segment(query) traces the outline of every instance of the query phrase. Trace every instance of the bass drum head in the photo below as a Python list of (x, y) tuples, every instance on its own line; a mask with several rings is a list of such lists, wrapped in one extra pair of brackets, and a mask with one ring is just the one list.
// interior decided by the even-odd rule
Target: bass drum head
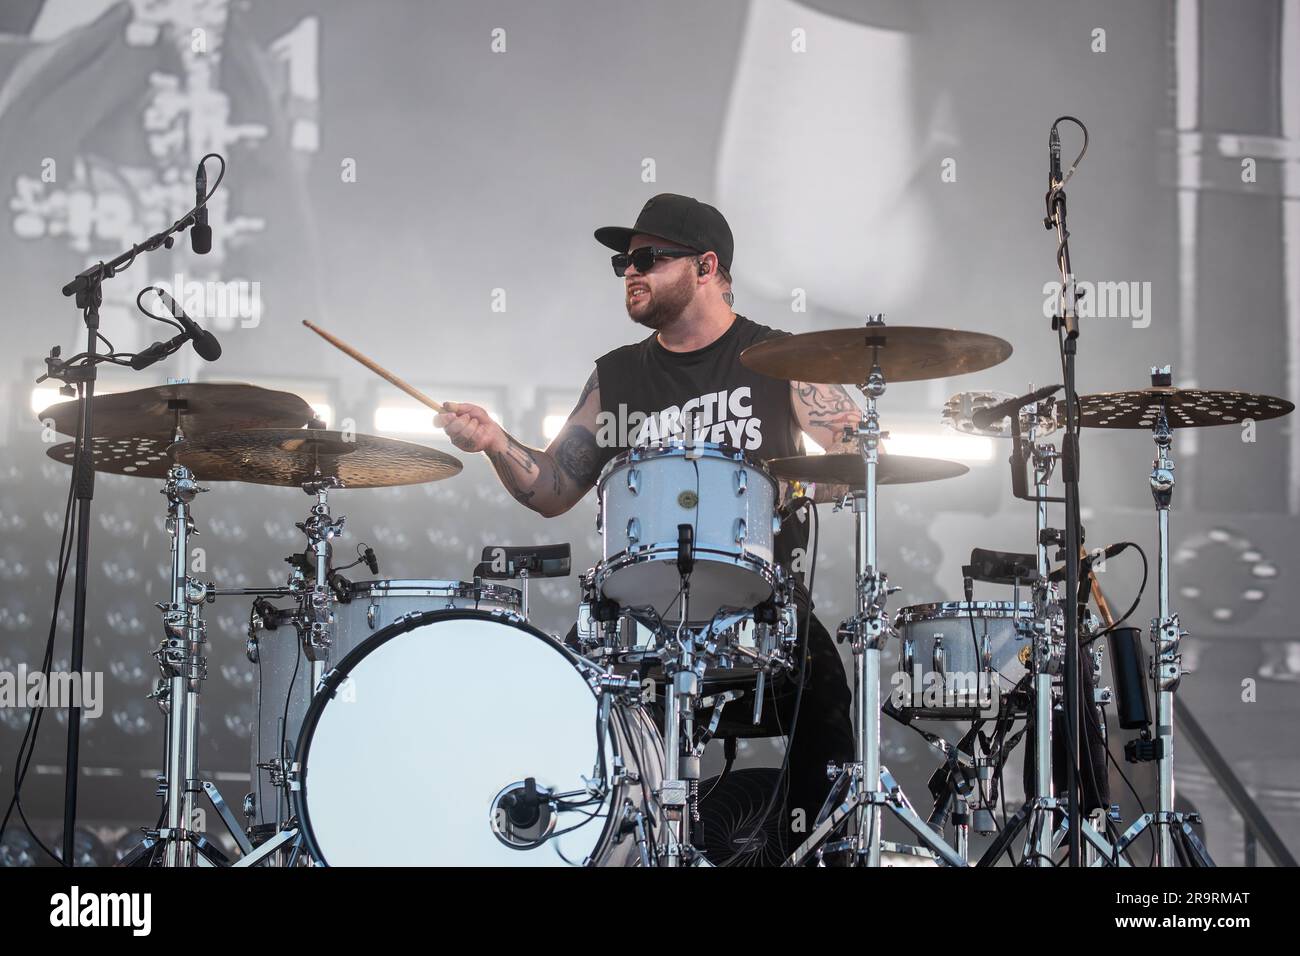
[(475, 611), (425, 612), (385, 628), (349, 653), (335, 670), (342, 681), (332, 696), (322, 692), (312, 703), (297, 747), (303, 780), (297, 807), (310, 849), (322, 863), (347, 866), (557, 866), (580, 864), (600, 846), (607, 824), (606, 808), (596, 805), (556, 815), (555, 832), (588, 822), (531, 850), (506, 846), (492, 829), (494, 801), (504, 789), (529, 777), (555, 792), (582, 790), (582, 774), (591, 775), (597, 753), (595, 696), (571, 655), (531, 626)]

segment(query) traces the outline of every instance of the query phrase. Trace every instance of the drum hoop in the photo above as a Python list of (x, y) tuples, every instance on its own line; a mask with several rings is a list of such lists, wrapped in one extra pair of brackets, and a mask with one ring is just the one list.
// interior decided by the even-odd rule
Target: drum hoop
[(522, 602), (522, 590), (507, 585), (483, 583), (477, 586), (470, 582), (433, 579), (375, 579), (351, 582), (351, 600), (408, 595), (412, 596), (447, 597), (471, 599), (514, 607), (520, 606)]
[(965, 619), (970, 615), (976, 619), (1009, 620), (1031, 617), (1033, 612), (1033, 605), (1022, 601), (1019, 605), (1010, 601), (976, 601), (972, 602), (941, 602), (904, 607), (899, 610), (895, 620), (895, 625), (904, 624), (924, 623), (940, 620)]
[[(609, 477), (615, 472), (632, 463), (670, 457), (685, 458), (685, 444), (675, 444), (645, 447), (636, 447), (624, 450), (612, 458), (601, 471), (596, 483), (598, 496), (603, 498), (603, 489)], [(775, 492), (779, 490), (779, 483), (770, 473), (765, 463), (742, 450), (716, 443), (696, 442), (695, 449), (700, 457), (740, 463), (757, 472), (770, 482)]]
[(393, 639), (419, 627), (438, 620), (467, 619), (498, 623), (521, 630), (553, 646), (579, 674), (594, 698), (596, 694), (583, 670), (583, 661), (548, 635), (525, 621), (490, 611), (440, 608), (404, 615), (368, 637), (345, 655), (322, 679), (322, 690), (313, 694), (296, 741), (292, 761), (297, 765), (298, 777), (297, 788), (291, 788), (291, 804), (310, 857), (325, 867), (329, 865), (316, 840), (307, 806), (308, 758), (313, 735), (324, 708), (333, 699), (339, 687), (357, 665), (374, 650)]

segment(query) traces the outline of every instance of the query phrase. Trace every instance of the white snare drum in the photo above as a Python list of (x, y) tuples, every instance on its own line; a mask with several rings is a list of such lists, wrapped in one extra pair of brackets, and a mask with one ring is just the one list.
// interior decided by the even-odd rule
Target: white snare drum
[[(260, 631), (251, 641), (259, 668), (254, 692), (259, 722), (252, 738), (251, 768), (252, 794), (251, 824), (277, 824), (288, 820), (289, 810), (280, 768), (265, 765), (289, 759), (311, 699), (311, 663), (302, 653), (296, 627), (282, 623), (277, 627)], [(327, 665), (337, 664), (347, 653), (400, 616), (413, 612), (443, 609), (487, 610), (509, 619), (522, 620), (520, 590), (495, 584), (476, 585), (459, 581), (394, 579), (354, 582), (350, 587), (351, 600), (335, 602), (333, 611), (335, 622), (333, 641)]]
[(595, 584), (602, 596), (625, 607), (651, 606), (666, 620), (680, 620), (679, 525), (692, 526), (695, 564), (690, 578), (689, 622), (708, 621), (720, 607), (751, 608), (769, 599), (781, 577), (773, 553), (779, 521), (776, 510), (779, 488), (766, 469), (740, 452), (709, 443), (697, 443), (692, 450), (680, 443), (625, 452), (608, 463), (598, 482), (604, 560), (596, 570)]
[(901, 608), (894, 623), (902, 643), (894, 686), (896, 702), (917, 716), (940, 719), (964, 719), (981, 714), (996, 714), (1002, 695), (1015, 686), (1026, 673), (1034, 606), (1029, 603), (979, 601), (934, 603)]
[[(641, 858), (637, 834), (662, 830), (652, 796), (660, 787), (664, 763), (661, 739), (642, 709), (615, 699), (603, 750), (608, 793), (594, 801), (584, 791), (584, 779), (597, 768), (599, 697), (589, 678), (600, 671), (525, 622), (473, 611), (455, 610), (415, 614), (375, 633), (345, 657), (325, 678), (326, 687), (311, 704), (297, 747), (302, 782), (294, 803), (312, 856), (328, 865), (405, 866), (427, 865), (490, 866), (635, 865)], [(512, 821), (503, 800), (533, 777), (539, 790), (569, 795), (528, 822)]]

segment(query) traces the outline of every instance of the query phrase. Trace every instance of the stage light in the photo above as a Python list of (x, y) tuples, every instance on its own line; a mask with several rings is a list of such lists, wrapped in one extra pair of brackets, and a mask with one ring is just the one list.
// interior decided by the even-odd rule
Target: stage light
[(925, 431), (903, 431), (890, 429), (888, 437), (881, 440), (885, 453), (935, 458), (953, 461), (979, 463), (992, 461), (994, 454), (993, 440), (987, 437)]
[[(435, 412), (430, 408), (416, 401), (392, 396), (387, 392), (374, 403), (373, 429), (380, 435), (428, 435), (439, 441), (447, 442), (445, 433), (433, 424)], [(500, 387), (476, 385), (438, 384), (419, 383), (414, 386), (426, 394), (440, 397), (453, 396), (455, 401), (477, 405), (485, 409), (494, 422), (505, 428), (504, 410), (507, 405), (506, 389)]]
[(568, 414), (547, 414), (543, 420), (543, 433), (544, 437), (548, 443), (556, 438), (564, 426), (568, 419)]

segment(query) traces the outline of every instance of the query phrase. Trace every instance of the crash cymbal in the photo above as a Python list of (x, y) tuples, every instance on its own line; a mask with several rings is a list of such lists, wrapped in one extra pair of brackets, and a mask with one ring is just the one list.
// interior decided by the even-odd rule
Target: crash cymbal
[[(169, 448), (172, 444), (171, 439), (129, 437), (115, 438), (97, 437), (92, 440), (92, 450), (95, 472), (161, 479), (166, 477), (173, 461)], [(72, 465), (75, 454), (75, 442), (65, 442), (47, 449), (47, 456), (62, 463)]]
[[(855, 490), (863, 487), (865, 479), (863, 458), (858, 454), (845, 453), (841, 454), (808, 455), (773, 459), (765, 463), (773, 477), (786, 480), (846, 485)], [(877, 466), (877, 485), (887, 485), (926, 482), (956, 477), (969, 472), (968, 466), (954, 462), (923, 457), (881, 454)]]
[(1160, 407), (1166, 408), (1170, 428), (1204, 427), (1270, 419), (1289, 414), (1295, 407), (1290, 401), (1268, 395), (1236, 391), (1158, 386), (1140, 389), (1079, 396), (1080, 424), (1087, 427), (1142, 429), (1150, 430), (1154, 427)]
[(1004, 361), (1012, 352), (1011, 344), (990, 334), (952, 329), (905, 326), (868, 325), (857, 328), (827, 330), (775, 337), (753, 345), (741, 352), (741, 363), (754, 371), (781, 379), (824, 384), (864, 384), (874, 362), (881, 366), (887, 383), (939, 378), (985, 369)]
[(178, 456), (203, 481), (227, 480), (295, 487), (318, 476), (339, 478), (345, 486), (353, 488), (393, 486), (441, 480), (458, 474), (463, 466), (457, 458), (443, 452), (407, 441), (321, 429), (270, 428), (201, 435), (186, 442)]
[[(205, 383), (165, 385), (123, 392), (95, 395), (93, 414), (93, 432), (96, 437), (117, 438), (129, 437), (171, 440), (178, 423), (187, 437), (219, 431), (274, 427), (299, 428), (316, 417), (307, 402), (293, 394), (241, 383)], [(54, 429), (62, 434), (76, 436), (78, 403), (69, 399), (52, 405), (38, 415), (40, 422), (52, 420)]]

